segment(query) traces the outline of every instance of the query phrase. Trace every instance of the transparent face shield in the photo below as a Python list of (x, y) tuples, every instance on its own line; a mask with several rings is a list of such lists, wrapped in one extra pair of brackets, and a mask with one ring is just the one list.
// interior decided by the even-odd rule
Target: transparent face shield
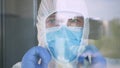
[(46, 28), (59, 27), (65, 26), (68, 27), (75, 27), (80, 28), (78, 27), (83, 27), (84, 21), (84, 19), (82, 15), (78, 13), (70, 12), (58, 12), (51, 14), (46, 20)]
[(79, 47), (82, 45), (80, 45), (83, 32), (84, 18), (81, 14), (73, 12), (56, 12), (52, 14), (47, 17), (45, 22), (46, 24), (46, 34), (47, 46), (50, 52), (54, 59), (58, 62), (65, 63), (69, 63), (75, 61), (78, 56), (79, 51), (78, 53)]

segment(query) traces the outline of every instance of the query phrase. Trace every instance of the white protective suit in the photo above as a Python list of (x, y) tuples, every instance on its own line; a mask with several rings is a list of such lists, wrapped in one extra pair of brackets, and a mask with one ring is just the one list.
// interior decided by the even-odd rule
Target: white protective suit
[[(83, 33), (81, 40), (80, 46), (78, 50), (78, 56), (84, 51), (85, 47), (86, 46), (88, 45), (88, 41), (89, 29), (89, 21), (87, 20), (88, 16), (87, 8), (86, 5), (85, 0), (42, 0), (40, 5), (39, 7), (37, 19), (38, 20), (37, 25), (38, 34), (37, 35), (39, 44), (38, 45), (40, 46), (47, 47), (47, 43), (48, 44), (46, 40), (46, 25), (45, 20), (46, 22), (47, 17), (56, 12), (60, 12), (63, 11), (68, 12), (66, 11), (78, 13), (83, 15), (84, 18)], [(69, 68), (73, 67), (72, 66), (72, 65), (76, 66), (73, 64), (77, 63), (75, 62), (71, 64), (67, 64), (63, 65), (65, 64), (60, 64), (60, 66), (53, 61), (52, 63), (51, 61), (50, 68), (56, 66), (56, 67), (60, 67), (61, 68), (61, 65), (66, 67)], [(52, 65), (54, 66), (51, 66)]]

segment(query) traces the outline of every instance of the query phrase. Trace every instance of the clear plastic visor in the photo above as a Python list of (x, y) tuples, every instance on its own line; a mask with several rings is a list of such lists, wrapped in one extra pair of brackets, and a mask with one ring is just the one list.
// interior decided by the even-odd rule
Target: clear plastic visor
[(73, 12), (56, 12), (48, 16), (45, 22), (46, 22), (46, 28), (59, 27), (63, 26), (72, 27), (83, 27), (84, 21), (84, 16), (83, 18), (82, 14)]

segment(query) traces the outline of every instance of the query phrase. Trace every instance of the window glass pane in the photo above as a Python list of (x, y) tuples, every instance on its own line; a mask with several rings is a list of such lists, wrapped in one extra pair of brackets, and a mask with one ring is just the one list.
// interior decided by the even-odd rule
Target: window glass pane
[(37, 5), (36, 7), (37, 3), (37, 0), (6, 0), (4, 3), (4, 16), (5, 18), (3, 23), (4, 25), (4, 29), (3, 27), (5, 35), (4, 40), (5, 44), (2, 46), (4, 47), (3, 51), (4, 55), (3, 53), (4, 58), (3, 62), (4, 64), (4, 68), (10, 68), (15, 64), (20, 61), (27, 50), (36, 45), (37, 45), (36, 31), (35, 22), (36, 21), (35, 17), (37, 10), (36, 11)]
[(106, 57), (108, 66), (108, 68), (119, 68), (120, 66), (120, 55), (119, 51), (120, 47), (120, 29), (119, 31), (120, 27), (120, 8), (118, 8), (119, 6), (120, 1), (118, 0), (114, 1), (116, 0), (96, 0), (98, 1), (94, 0), (86, 0), (88, 7), (89, 12), (89, 16), (91, 17), (89, 21), (90, 21), (90, 44), (95, 44), (102, 54)]

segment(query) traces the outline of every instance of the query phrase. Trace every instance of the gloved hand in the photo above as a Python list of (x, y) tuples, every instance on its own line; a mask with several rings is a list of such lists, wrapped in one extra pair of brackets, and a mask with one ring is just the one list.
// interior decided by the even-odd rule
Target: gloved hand
[(89, 68), (106, 68), (106, 61), (104, 57), (103, 57), (95, 46), (89, 45), (86, 47), (86, 49), (78, 59), (78, 61), (80, 64), (81, 65), (85, 66), (83, 65), (85, 65), (84, 60), (86, 60), (90, 62), (90, 59), (89, 61), (88, 56), (91, 56), (91, 62)]
[[(44, 48), (39, 46), (34, 46), (36, 47), (31, 48), (24, 56), (22, 60), (22, 68), (48, 68), (48, 65), (51, 59), (51, 57), (48, 51), (46, 51), (48, 50)], [(38, 63), (39, 59), (41, 59), (41, 63), (39, 65)]]

